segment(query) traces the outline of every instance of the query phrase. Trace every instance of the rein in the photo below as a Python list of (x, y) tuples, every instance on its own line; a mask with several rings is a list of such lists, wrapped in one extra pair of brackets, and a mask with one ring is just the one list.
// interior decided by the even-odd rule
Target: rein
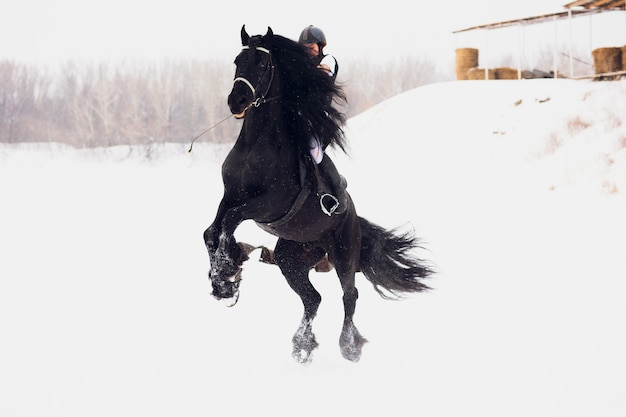
[(224, 118), (218, 122), (206, 129), (202, 132), (193, 138), (191, 142), (190, 147), (187, 152), (191, 154), (193, 146), (196, 140), (211, 130), (235, 115), (231, 114), (230, 115)]

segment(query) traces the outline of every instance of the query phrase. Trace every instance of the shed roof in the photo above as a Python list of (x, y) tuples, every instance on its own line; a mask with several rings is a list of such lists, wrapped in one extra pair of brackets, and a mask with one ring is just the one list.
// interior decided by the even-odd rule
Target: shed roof
[(599, 12), (596, 10), (572, 10), (568, 11), (553, 13), (542, 15), (516, 19), (493, 23), (478, 25), (454, 31), (453, 33), (459, 33), (481, 29), (490, 29), (501, 28), (520, 24), (535, 23), (540, 23), (546, 21), (551, 21), (555, 19), (565, 19), (571, 16), (578, 16), (591, 14)]
[(626, 0), (579, 0), (569, 3), (564, 6), (568, 10), (554, 13), (511, 20), (474, 26), (467, 28), (454, 31), (453, 33), (460, 33), (480, 29), (492, 29), (531, 23), (540, 23), (546, 21), (563, 19), (610, 11), (626, 10)]

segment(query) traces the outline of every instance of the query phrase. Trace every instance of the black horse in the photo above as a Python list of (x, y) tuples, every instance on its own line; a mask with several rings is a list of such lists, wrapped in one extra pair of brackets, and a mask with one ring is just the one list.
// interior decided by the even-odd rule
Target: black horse
[(346, 117), (332, 105), (332, 101), (346, 100), (341, 88), (313, 64), (303, 46), (282, 36), (274, 35), (270, 27), (265, 35), (249, 36), (243, 26), (241, 31), (242, 49), (235, 61), (236, 67), (234, 84), (228, 100), (231, 113), (244, 120), (239, 137), (222, 166), (224, 192), (214, 223), (203, 233), (211, 264), (209, 275), (214, 298), (229, 300), (232, 306), (237, 302), (243, 262), (248, 259), (249, 252), (233, 238), (235, 230), (245, 219), (252, 219), (263, 229), (279, 238), (272, 257), (293, 290), (300, 296), (304, 306), (304, 314), (300, 325), (293, 338), (293, 357), (302, 364), (308, 362), (318, 344), (312, 331), (312, 323), (322, 298), (309, 281), (309, 271), (326, 257), (335, 268), (342, 286), (345, 315), (340, 340), (341, 351), (346, 360), (359, 361), (364, 340), (352, 321), (359, 292), (355, 286), (355, 273), (361, 271), (384, 298), (397, 298), (404, 293), (421, 291), (429, 288), (421, 281), (432, 273), (430, 267), (412, 254), (419, 242), (410, 234), (388, 231), (358, 216), (350, 196), (345, 205), (331, 215), (321, 207), (321, 197), (331, 191), (315, 172), (316, 167), (309, 155), (309, 144), (311, 137), (319, 138), (326, 145), (337, 146), (345, 150), (346, 142), (342, 128)]

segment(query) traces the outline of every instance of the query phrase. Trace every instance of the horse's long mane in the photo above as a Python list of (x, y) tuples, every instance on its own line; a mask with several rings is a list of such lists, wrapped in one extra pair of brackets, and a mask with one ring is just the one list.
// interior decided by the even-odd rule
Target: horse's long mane
[(345, 115), (333, 106), (333, 102), (342, 103), (346, 101), (346, 97), (341, 87), (329, 76), (317, 67), (308, 54), (304, 46), (294, 41), (279, 35), (273, 35), (271, 42), (272, 57), (282, 82), (281, 100), (285, 105), (285, 116), (290, 125), (294, 125), (293, 133), (297, 138), (298, 144), (308, 151), (310, 137), (315, 136), (326, 146), (337, 146), (346, 152), (347, 143), (342, 127), (346, 120)]

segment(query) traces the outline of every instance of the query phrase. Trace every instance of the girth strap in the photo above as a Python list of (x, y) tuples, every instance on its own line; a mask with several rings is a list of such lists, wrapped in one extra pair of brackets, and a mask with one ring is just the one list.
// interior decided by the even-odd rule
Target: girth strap
[(300, 185), (301, 189), (299, 194), (289, 211), (282, 217), (274, 221), (265, 223), (256, 222), (260, 227), (265, 226), (270, 227), (279, 227), (290, 221), (302, 207), (306, 200), (310, 192), (307, 182), (307, 167), (306, 165), (308, 161), (301, 159), (299, 163), (299, 169)]
[(290, 209), (283, 217), (271, 222), (264, 223), (256, 222), (260, 227), (277, 228), (287, 223), (297, 214), (304, 204), (308, 197), (310, 192), (307, 187), (302, 187), (299, 194), (294, 203)]

